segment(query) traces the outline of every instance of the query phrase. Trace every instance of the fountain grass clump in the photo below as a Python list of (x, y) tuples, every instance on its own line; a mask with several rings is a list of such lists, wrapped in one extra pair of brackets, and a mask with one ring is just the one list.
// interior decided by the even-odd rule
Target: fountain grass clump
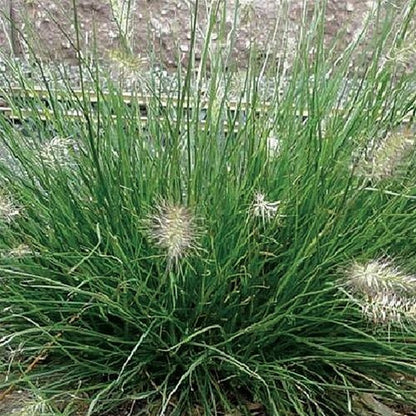
[[(33, 113), (19, 129), (0, 117), (0, 138), (10, 157), (1, 164), (0, 304), (1, 392), (27, 388), (58, 414), (72, 414), (81, 401), (86, 415), (102, 415), (126, 403), (148, 408), (159, 415), (216, 414), (238, 408), (242, 413), (253, 403), (270, 415), (342, 415), (359, 405), (363, 391), (387, 406), (401, 402), (416, 404), (412, 379), (416, 374), (415, 297), (413, 288), (416, 269), (416, 200), (415, 149), (408, 135), (414, 135), (415, 74), (401, 70), (401, 62), (383, 58), (404, 41), (416, 3), (410, 0), (403, 10), (378, 23), (375, 38), (366, 37), (365, 54), (358, 51), (367, 31), (340, 56), (324, 42), (323, 10), (317, 7), (312, 26), (300, 34), (296, 56), (290, 64), (290, 76), (282, 76), (283, 65), (257, 65), (254, 55), (242, 82), (243, 91), (232, 90), (235, 76), (220, 52), (211, 51), (209, 41), (215, 23), (206, 26), (206, 45), (197, 72), (191, 58), (188, 69), (177, 72), (178, 91), (162, 91), (157, 77), (137, 85), (137, 92), (149, 94), (148, 121), (143, 122), (138, 105), (124, 106), (120, 90), (114, 84), (104, 95), (102, 75), (92, 77), (98, 102), (93, 106), (86, 100), (88, 87), (84, 84), (80, 95), (68, 85), (66, 99), (81, 117), (70, 117), (50, 82), (48, 99), (27, 98)], [(406, 155), (401, 145), (373, 147), (388, 137), (398, 137), (407, 119)], [(30, 94), (34, 84), (16, 72), (16, 80)], [(79, 53), (80, 70), (89, 69)], [(214, 23), (217, 9), (212, 8), (209, 21)], [(46, 122), (42, 114), (46, 109), (53, 112)], [(238, 101), (232, 113), (227, 102)], [(351, 69), (352, 62), (360, 67), (359, 73)], [(210, 76), (204, 70), (209, 57)], [(380, 165), (398, 160), (393, 167)], [(11, 102), (21, 108), (22, 99)], [(202, 85), (208, 94), (201, 98)], [(191, 57), (196, 51), (191, 40)], [(278, 146), (270, 150), (271, 139)]]

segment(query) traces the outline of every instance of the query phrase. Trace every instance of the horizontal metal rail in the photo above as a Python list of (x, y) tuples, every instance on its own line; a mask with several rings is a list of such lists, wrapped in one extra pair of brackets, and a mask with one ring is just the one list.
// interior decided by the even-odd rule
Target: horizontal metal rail
[[(44, 122), (51, 121), (55, 115), (53, 111), (48, 109), (36, 110), (28, 108), (24, 108), (17, 111), (10, 107), (0, 107), (0, 112), (4, 117), (13, 122), (20, 124), (24, 121), (35, 118)], [(86, 122), (85, 114), (81, 111), (73, 110), (68, 110), (61, 113), (65, 118), (70, 119), (77, 120), (81, 122)], [(159, 116), (159, 117), (150, 119), (146, 116), (141, 116), (133, 119), (140, 122), (144, 127), (152, 121), (160, 123), (166, 121), (166, 117)], [(233, 126), (233, 132), (238, 133), (241, 124), (237, 121), (230, 123), (225, 121), (222, 123), (224, 133), (229, 133), (231, 125)], [(200, 120), (198, 123), (200, 129), (203, 130), (210, 124), (205, 120)], [(115, 120), (119, 117), (116, 115), (110, 115)], [(173, 119), (169, 122), (174, 123), (177, 121)], [(186, 121), (182, 123), (186, 128)], [(92, 116), (92, 120), (97, 119)]]
[[(139, 119), (145, 125), (151, 120), (155, 120), (155, 116), (149, 119), (149, 113), (159, 114), (161, 122), (168, 117), (173, 122), (177, 122), (168, 111), (172, 108), (178, 111), (180, 103), (182, 111), (188, 111), (188, 115), (192, 115), (192, 111), (196, 108), (198, 112), (198, 119), (201, 128), (205, 128), (207, 114), (209, 110), (209, 101), (204, 97), (198, 102), (191, 100), (186, 100), (182, 103), (179, 99), (166, 96), (157, 97), (149, 95), (141, 95), (131, 92), (122, 92), (119, 96), (108, 92), (100, 92), (76, 90), (68, 92), (57, 90), (49, 90), (42, 87), (34, 87), (29, 89), (21, 88), (11, 88), (7, 95), (0, 93), (0, 114), (17, 123), (35, 117), (46, 122), (51, 120), (54, 115), (52, 104), (53, 100), (69, 107), (62, 114), (67, 117), (81, 120), (85, 118), (82, 111), (69, 109), (74, 103), (82, 103), (85, 96), (93, 111), (100, 101), (108, 103), (114, 98), (121, 98), (121, 102), (128, 107), (134, 107), (140, 115)], [(235, 132), (243, 125), (249, 117), (257, 118), (273, 110), (273, 104), (269, 102), (260, 102), (256, 105), (242, 101), (225, 101), (226, 117), (222, 124), (226, 132), (232, 125)], [(407, 125), (412, 119), (416, 110), (411, 110), (401, 122)], [(298, 112), (294, 113), (303, 121), (309, 117), (308, 111)], [(342, 114), (345, 110), (339, 109), (333, 113)], [(36, 103), (42, 103), (42, 108), (36, 108)], [(35, 109), (28, 105), (31, 101), (35, 105)], [(186, 114), (183, 121), (185, 125), (187, 119)], [(382, 119), (380, 114), (377, 120)]]
[[(66, 109), (60, 108), (60, 115), (72, 119), (76, 119), (82, 122), (86, 120), (83, 111), (71, 109), (71, 107), (79, 107), (83, 102), (85, 97), (91, 106), (91, 114), (94, 119), (94, 112), (99, 102), (104, 102), (111, 106), (112, 99), (120, 99), (120, 103), (137, 110), (139, 115), (138, 119), (144, 126), (152, 121), (163, 122), (167, 120), (173, 123), (177, 123), (178, 111), (184, 111), (182, 122), (185, 128), (189, 117), (194, 109), (198, 108), (198, 124), (201, 129), (206, 129), (208, 124), (206, 119), (209, 109), (209, 101), (203, 97), (198, 103), (194, 100), (186, 100), (182, 102), (176, 98), (165, 96), (157, 97), (149, 95), (141, 95), (130, 92), (122, 92), (119, 96), (108, 92), (102, 92), (98, 94), (93, 91), (71, 90), (73, 91), (50, 90), (40, 87), (31, 88), (11, 88), (7, 94), (0, 95), (0, 114), (17, 124), (33, 118), (46, 122), (52, 120), (55, 115), (53, 108), (54, 102), (59, 102)], [(271, 109), (271, 103), (262, 103), (256, 106), (247, 102), (225, 101), (226, 115), (220, 125), (225, 134), (232, 130), (236, 134), (249, 117), (257, 118)], [(111, 118), (117, 119), (116, 115), (112, 113)], [(170, 109), (175, 109), (172, 115)]]
[[(98, 94), (94, 91), (83, 91), (78, 89), (67, 92), (59, 90), (49, 90), (42, 87), (35, 87), (26, 89), (18, 87), (14, 87), (10, 89), (9, 96), (15, 99), (35, 99), (44, 103), (48, 103), (54, 101), (70, 103), (77, 101), (83, 102), (84, 95), (92, 106), (101, 101), (109, 102), (113, 97), (120, 98), (123, 103), (128, 106), (133, 105), (140, 109), (141, 115), (146, 115), (149, 106), (157, 106), (162, 109), (165, 109), (172, 106), (179, 106), (180, 99), (164, 95), (156, 98), (155, 96), (130, 92), (123, 92), (119, 95), (115, 95), (108, 91), (103, 91)], [(273, 105), (269, 102), (260, 102), (256, 105), (243, 101), (232, 101), (226, 100), (224, 104), (227, 110), (232, 113), (246, 113), (253, 110), (257, 116), (270, 110)], [(209, 111), (209, 99), (202, 97), (198, 103), (195, 99), (185, 100), (181, 104), (182, 110), (191, 110), (197, 106), (200, 112)], [(10, 101), (0, 94), (0, 105), (5, 104)]]

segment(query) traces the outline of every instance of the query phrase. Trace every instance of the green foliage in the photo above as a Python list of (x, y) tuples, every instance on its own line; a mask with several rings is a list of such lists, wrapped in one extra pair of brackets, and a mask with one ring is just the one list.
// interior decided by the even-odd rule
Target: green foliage
[[(88, 415), (100, 415), (129, 400), (158, 405), (159, 414), (186, 415), (196, 404), (206, 416), (249, 402), (261, 402), (271, 415), (346, 415), (359, 392), (374, 392), (388, 400), (416, 403), (412, 389), (395, 379), (398, 374), (415, 375), (416, 339), (411, 321), (380, 323), (371, 322), (343, 288), (342, 281), (353, 263), (391, 257), (412, 275), (416, 269), (416, 187), (412, 125), (415, 108), (415, 75), (401, 70), (402, 63), (382, 59), (402, 44), (416, 3), (412, 0), (397, 21), (381, 21), (375, 39), (367, 39), (366, 54), (358, 53), (364, 34), (337, 59), (336, 47), (325, 45), (322, 12), (318, 7), (311, 29), (302, 33), (289, 79), (251, 59), (241, 91), (232, 90), (238, 75), (225, 70), (221, 56), (209, 53), (210, 24), (201, 69), (194, 75), (192, 58), (185, 74), (178, 70), (176, 93), (162, 91), (155, 76), (136, 93), (148, 93), (148, 122), (142, 120), (138, 104), (124, 105), (121, 92), (107, 81), (105, 94), (102, 76), (93, 76), (93, 88), (99, 100), (93, 105), (87, 101), (87, 85), (78, 93), (67, 87), (65, 104), (48, 82), (48, 98), (15, 98), (15, 107), (32, 106), (32, 116), (19, 128), (0, 118), (0, 137), (8, 158), (1, 164), (0, 241), (0, 346), (4, 352), (0, 365), (9, 376), (0, 381), (0, 390), (12, 385), (35, 386), (43, 394), (58, 401), (70, 394), (88, 401)], [(372, 177), (371, 160), (388, 164), (400, 159), (400, 164)], [(389, 158), (383, 140), (395, 136), (394, 155)], [(16, 77), (28, 94), (34, 91), (29, 79)], [(205, 78), (204, 65), (210, 56), (211, 74)], [(80, 118), (69, 117), (67, 108), (79, 110)], [(351, 70), (351, 62), (359, 62), (360, 73)], [(231, 112), (227, 103), (236, 99), (236, 111)], [(406, 132), (401, 126), (412, 111)], [(204, 99), (199, 92), (203, 84), (208, 94)], [(373, 154), (382, 147), (384, 160)], [(44, 110), (53, 114), (44, 122)], [(32, 367), (35, 357), (45, 357)], [(88, 65), (80, 59), (80, 70)], [(402, 147), (407, 153), (396, 157)]]

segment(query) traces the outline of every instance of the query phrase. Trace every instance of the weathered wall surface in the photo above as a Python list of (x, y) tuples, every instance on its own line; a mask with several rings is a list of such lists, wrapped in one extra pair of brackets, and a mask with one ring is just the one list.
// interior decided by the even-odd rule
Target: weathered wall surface
[[(72, 43), (75, 38), (73, 0), (0, 0), (0, 9), (3, 13), (0, 28), (0, 48), (4, 51), (9, 51), (12, 46), (16, 55), (27, 53), (27, 47), (18, 32), (30, 34), (37, 40), (36, 54), (44, 58), (72, 60), (75, 56), (75, 50)], [(190, 2), (186, 0), (131, 0), (131, 17), (128, 21), (121, 16), (121, 24), (138, 62), (142, 62), (151, 48), (157, 49), (164, 66), (175, 67), (178, 61), (185, 60), (189, 50), (191, 21), (190, 16)], [(280, 45), (287, 41), (289, 45), (294, 47), (296, 36), (302, 17), (302, 0), (290, 0), (285, 7), (282, 1), (274, 0), (240, 0), (241, 7), (238, 19), (237, 39), (232, 52), (242, 65), (246, 61), (253, 41), (258, 45), (256, 52), (260, 58), (271, 49), (278, 50)], [(122, 40), (115, 16), (118, 12), (110, 5), (121, 4), (124, 0), (76, 0), (82, 44), (85, 51), (96, 48), (102, 58), (117, 58), (122, 44)], [(361, 29), (365, 16), (373, 5), (374, 1), (352, 0), (329, 0), (326, 12), (326, 26), (325, 31), (328, 38), (336, 36), (343, 27), (342, 41), (347, 45)], [(234, 27), (233, 12), (236, 0), (229, 0), (227, 14), (222, 20), (227, 33)], [(206, 4), (203, 0), (199, 16), (199, 24), (202, 28), (206, 22)], [(222, 47), (219, 34), (214, 31), (212, 42), (213, 46)], [(10, 13), (16, 24), (16, 30), (12, 30), (9, 20)], [(308, 7), (311, 13), (315, 0), (309, 0)], [(200, 35), (197, 42), (197, 48), (202, 44), (203, 39)]]

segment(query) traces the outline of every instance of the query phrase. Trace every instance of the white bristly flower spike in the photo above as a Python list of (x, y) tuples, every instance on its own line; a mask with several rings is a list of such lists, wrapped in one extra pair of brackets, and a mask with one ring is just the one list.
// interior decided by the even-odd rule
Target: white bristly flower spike
[(166, 256), (169, 266), (178, 264), (179, 259), (198, 249), (197, 241), (199, 234), (194, 217), (189, 209), (181, 205), (171, 203), (166, 201), (163, 201), (156, 205), (156, 212), (148, 217), (149, 230), (149, 235), (152, 241), (166, 252)]
[(268, 153), (270, 157), (275, 157), (279, 155), (281, 146), (280, 142), (278, 138), (273, 136), (269, 136), (268, 138), (267, 136), (267, 147)]
[(255, 195), (253, 204), (252, 205), (252, 209), (253, 215), (257, 217), (261, 217), (263, 221), (270, 221), (277, 216), (277, 213), (280, 205), (280, 201), (269, 202), (265, 200), (265, 195), (258, 191)]
[(373, 181), (377, 181), (391, 177), (405, 164), (406, 159), (412, 152), (416, 150), (416, 141), (409, 132), (400, 132), (398, 133), (390, 133), (382, 140), (377, 143), (372, 142), (372, 148), (365, 158), (362, 158), (357, 165), (357, 171), (360, 175)]
[(0, 194), (0, 219), (1, 219), (6, 222), (9, 223), (16, 217), (20, 214), (21, 210), (13, 201), (8, 195)]
[(61, 166), (65, 166), (69, 164), (71, 160), (71, 149), (72, 151), (76, 150), (77, 144), (73, 139), (67, 138), (55, 137), (44, 145), (40, 153), (40, 157), (42, 161), (46, 166), (51, 167), (58, 165)]
[(406, 298), (393, 293), (385, 292), (387, 293), (378, 294), (372, 298), (366, 300), (361, 306), (363, 315), (369, 320), (377, 324), (402, 323), (416, 323), (416, 298)]
[(32, 249), (27, 245), (23, 243), (12, 249), (8, 252), (8, 256), (12, 257), (21, 258), (30, 255), (34, 254), (33, 253)]
[(351, 299), (360, 306), (364, 317), (376, 324), (409, 323), (416, 323), (416, 276), (403, 273), (389, 261), (384, 259), (379, 259), (363, 263), (353, 262), (350, 268), (345, 272), (345, 281), (341, 285)]
[(373, 297), (381, 293), (389, 292), (410, 294), (416, 296), (416, 276), (404, 274), (388, 260), (379, 260), (370, 261), (366, 263), (360, 263), (354, 262), (349, 269), (347, 273), (347, 277), (346, 286), (354, 293), (359, 293)]

